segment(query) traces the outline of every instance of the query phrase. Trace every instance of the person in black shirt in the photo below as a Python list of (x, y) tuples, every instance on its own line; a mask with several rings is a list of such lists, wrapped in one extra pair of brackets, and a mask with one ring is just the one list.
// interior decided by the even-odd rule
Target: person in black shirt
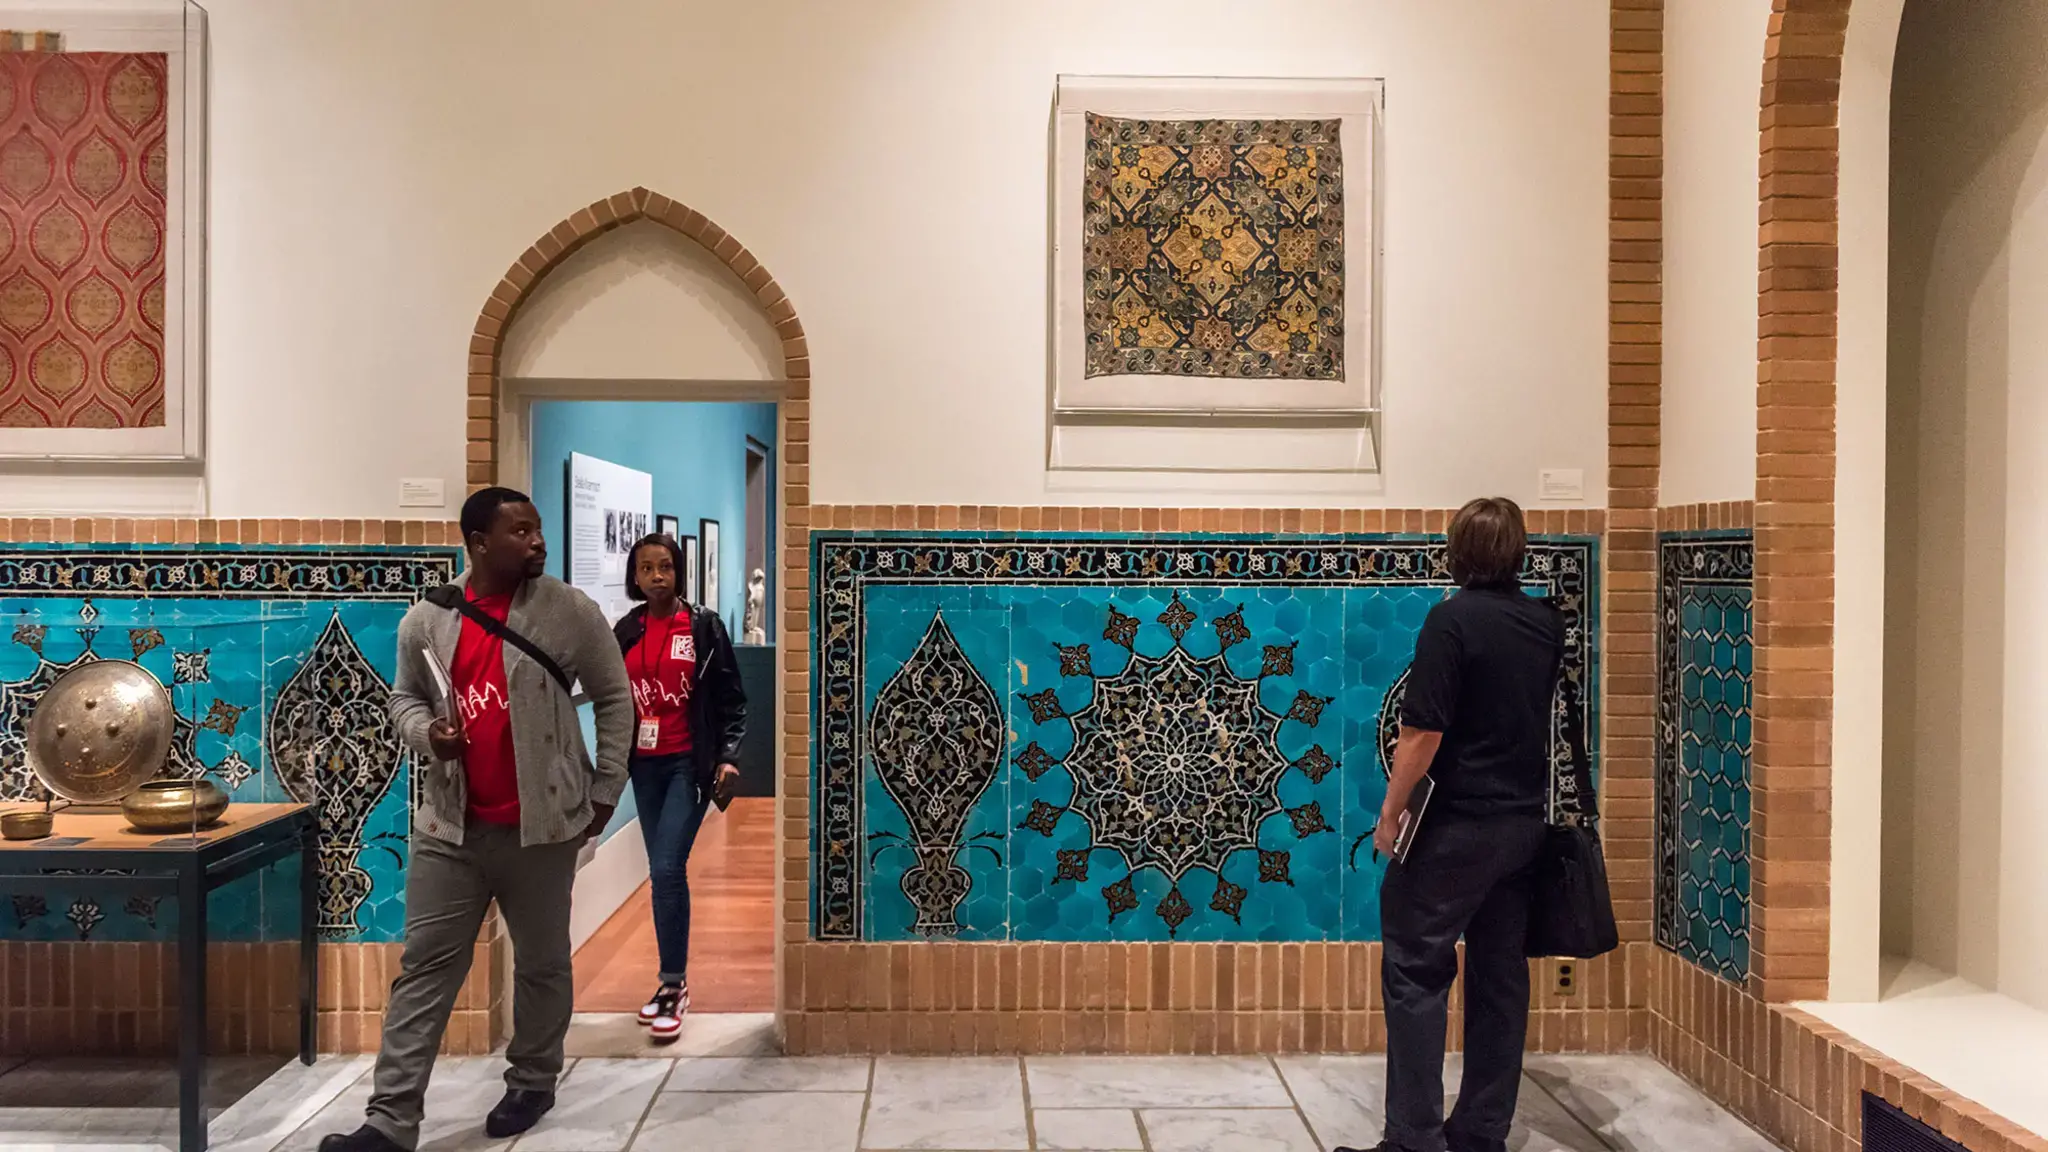
[[(1517, 579), (1527, 545), (1523, 513), (1511, 500), (1490, 497), (1465, 505), (1450, 523), (1447, 560), (1458, 590), (1431, 610), (1416, 640), (1391, 778), (1375, 836), (1376, 847), (1389, 857), (1411, 793), (1426, 773), (1436, 787), (1406, 862), (1390, 862), (1382, 887), (1383, 988), (1389, 1045), (1383, 1152), (1504, 1152), (1517, 1101), (1530, 991), (1525, 949), (1534, 863), (1546, 829), (1551, 709), (1564, 646), (1563, 616), (1550, 602), (1526, 595)], [(1465, 937), (1464, 1071), (1457, 1106), (1446, 1122), (1442, 1081), (1449, 991), (1457, 973), (1456, 942)]]

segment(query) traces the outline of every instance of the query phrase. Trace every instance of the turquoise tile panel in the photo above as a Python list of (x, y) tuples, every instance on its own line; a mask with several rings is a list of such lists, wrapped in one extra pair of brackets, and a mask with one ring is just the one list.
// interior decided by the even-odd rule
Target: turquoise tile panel
[[(1367, 841), (1386, 787), (1382, 748), (1389, 706), (1424, 616), (1447, 592), (1440, 541), (1417, 537), (1254, 537), (821, 533), (814, 535), (814, 914), (820, 939), (1096, 940), (1376, 940), (1380, 870)], [(1560, 692), (1559, 755), (1565, 722), (1593, 727), (1597, 654), (1588, 610), (1597, 602), (1595, 543), (1563, 537), (1535, 542), (1528, 574), (1531, 594), (1556, 595), (1572, 623), (1567, 682)]]
[(1656, 885), (1658, 943), (1714, 974), (1740, 984), (1750, 971), (1751, 720), (1753, 649), (1753, 542), (1748, 533), (1672, 533), (1660, 537), (1660, 700)]
[[(50, 545), (0, 547), (0, 800), (40, 799), (43, 794), (23, 759), (23, 728), (43, 687), (65, 669), (92, 659), (134, 659), (171, 689), (177, 735), (166, 775), (210, 777), (237, 802), (303, 801), (314, 805), (321, 827), (320, 923), (324, 939), (385, 942), (402, 937), (405, 841), (411, 807), (409, 766), (389, 731), (386, 705), (395, 668), (397, 623), (420, 594), (457, 572), (455, 550), (422, 548), (136, 547)], [(0, 939), (168, 939), (177, 919), (172, 903), (66, 892), (59, 876), (13, 892), (0, 915)], [(208, 917), (217, 939), (289, 939), (297, 934), (299, 877), (295, 858), (226, 886), (209, 897)]]
[[(868, 939), (898, 939), (942, 935), (964, 940), (1006, 939), (1011, 895), (1006, 882), (1004, 803), (1008, 782), (1001, 769), (1007, 757), (999, 725), (983, 730), (988, 738), (978, 743), (947, 740), (964, 726), (945, 711), (924, 709), (915, 699), (903, 721), (917, 726), (912, 747), (931, 749), (946, 777), (897, 797), (885, 782), (931, 768), (930, 756), (890, 774), (872, 770), (865, 776), (864, 810), (871, 814), (863, 843), (877, 882), (866, 910)], [(935, 677), (951, 672), (959, 677), (948, 696), (957, 699), (979, 696), (991, 719), (998, 712), (1011, 658), (1007, 612), (976, 604), (987, 599), (982, 589), (937, 589), (914, 604), (879, 594), (869, 616), (863, 713), (870, 716), (898, 674), (904, 675), (896, 695), (929, 693)], [(933, 657), (946, 639), (933, 633), (939, 621), (965, 663), (910, 666), (920, 650)], [(937, 892), (916, 887), (922, 882), (939, 883), (942, 875), (960, 882)], [(870, 745), (866, 754), (872, 764), (878, 751)], [(966, 765), (970, 779), (956, 775)]]

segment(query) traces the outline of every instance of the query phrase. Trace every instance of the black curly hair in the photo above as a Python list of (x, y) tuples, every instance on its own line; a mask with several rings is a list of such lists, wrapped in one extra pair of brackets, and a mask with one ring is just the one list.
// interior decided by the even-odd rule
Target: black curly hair
[(629, 550), (625, 581), (625, 588), (628, 598), (635, 601), (644, 601), (648, 598), (638, 584), (636, 574), (638, 553), (643, 547), (658, 546), (667, 549), (678, 580), (677, 594), (680, 598), (684, 590), (685, 576), (685, 560), (681, 546), (673, 537), (660, 533), (650, 533), (636, 541)]

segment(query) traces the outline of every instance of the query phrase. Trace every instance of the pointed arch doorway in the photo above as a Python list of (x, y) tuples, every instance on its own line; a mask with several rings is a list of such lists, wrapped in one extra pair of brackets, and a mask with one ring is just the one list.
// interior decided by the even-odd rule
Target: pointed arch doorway
[[(749, 430), (738, 470), (747, 510), (722, 526), (731, 560), (765, 567), (767, 598), (762, 614), (770, 644), (740, 654), (755, 663), (748, 742), (766, 782), (707, 824), (692, 855), (693, 920), (691, 968), (699, 1010), (768, 1013), (778, 1008), (781, 888), (783, 761), (782, 677), (805, 637), (782, 634), (781, 600), (802, 603), (802, 552), (791, 534), (791, 511), (808, 508), (808, 352), (802, 325), (786, 293), (743, 245), (701, 214), (659, 193), (637, 188), (590, 204), (559, 222), (512, 264), (480, 312), (469, 345), (466, 434), (467, 488), (503, 483), (540, 494), (561, 461), (536, 459), (534, 437), (552, 410), (573, 407), (617, 409), (629, 423), (657, 409), (765, 409), (772, 415)], [(616, 823), (604, 843), (589, 851), (578, 879), (577, 943), (594, 958), (620, 955), (627, 925), (644, 928), (630, 943), (651, 949), (644, 895), (618, 900), (620, 885), (645, 876), (645, 850), (632, 860), (639, 836)], [(630, 1011), (652, 986), (652, 967), (628, 995), (617, 977), (602, 987), (579, 953), (578, 1012)], [(721, 600), (730, 631), (740, 641), (747, 570), (731, 567)], [(541, 509), (558, 541), (566, 529), (559, 507)], [(617, 1021), (595, 1024), (600, 1047), (619, 1038)], [(708, 992), (722, 966), (733, 978), (722, 995)], [(614, 355), (622, 344), (652, 351), (640, 359)], [(625, 339), (613, 339), (636, 320), (642, 325)], [(678, 529), (685, 536), (700, 531), (693, 519)]]

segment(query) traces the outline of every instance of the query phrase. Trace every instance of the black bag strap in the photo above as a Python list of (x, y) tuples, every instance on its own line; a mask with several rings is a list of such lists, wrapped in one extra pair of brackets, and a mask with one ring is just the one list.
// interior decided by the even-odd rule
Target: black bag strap
[(564, 692), (573, 696), (573, 682), (557, 662), (527, 637), (479, 609), (468, 598), (462, 589), (454, 585), (444, 585), (426, 598), (432, 602), (451, 607), (491, 635), (513, 645), (540, 665), (560, 686)]

